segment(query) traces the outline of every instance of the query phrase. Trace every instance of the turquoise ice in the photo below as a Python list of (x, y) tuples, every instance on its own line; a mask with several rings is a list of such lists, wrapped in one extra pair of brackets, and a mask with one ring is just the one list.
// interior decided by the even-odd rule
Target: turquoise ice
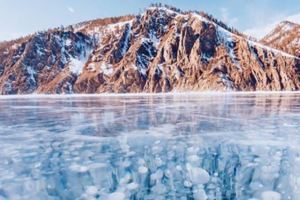
[(221, 200), (225, 199), (240, 200), (300, 200), (300, 93), (231, 93), (227, 94), (205, 93), (203, 94), (140, 95), (50, 96), (14, 97), (0, 97), (0, 200), (53, 199), (82, 199), (119, 200), (132, 199), (157, 200), (161, 199), (200, 200)]

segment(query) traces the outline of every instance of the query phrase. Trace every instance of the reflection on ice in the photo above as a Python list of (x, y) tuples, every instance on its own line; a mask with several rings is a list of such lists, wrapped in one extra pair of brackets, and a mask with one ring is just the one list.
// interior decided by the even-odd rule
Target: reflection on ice
[(147, 96), (117, 96), (81, 97), (17, 99), (0, 99), (0, 199), (102, 199), (107, 200), (140, 199), (200, 199), (216, 200), (226, 199), (295, 200), (300, 199), (300, 124), (300, 94), (279, 94), (226, 94)]

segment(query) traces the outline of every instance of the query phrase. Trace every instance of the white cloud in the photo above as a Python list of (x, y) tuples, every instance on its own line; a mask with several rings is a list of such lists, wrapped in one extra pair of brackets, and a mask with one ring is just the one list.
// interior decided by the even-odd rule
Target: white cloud
[(221, 18), (222, 21), (227, 24), (231, 26), (235, 26), (238, 22), (238, 18), (234, 18), (233, 16), (233, 18), (229, 16), (229, 12), (228, 9), (223, 7), (224, 8), (220, 8)]
[(70, 7), (68, 7), (67, 10), (72, 13), (76, 13), (75, 12), (74, 8)]
[(244, 32), (249, 35), (257, 38), (260, 39), (262, 38), (272, 31), (280, 22), (285, 21), (289, 21), (300, 24), (300, 13), (293, 15), (284, 17), (282, 20), (276, 20), (268, 24), (266, 24), (263, 26), (255, 27), (245, 30)]
[(227, 22), (229, 17), (228, 14), (229, 16), (228, 9), (226, 8), (220, 8), (221, 16), (222, 21)]
[(256, 27), (245, 30), (244, 33), (250, 36), (260, 39), (262, 38), (274, 29), (279, 22), (275, 22), (275, 23), (265, 25), (267, 26), (260, 27)]

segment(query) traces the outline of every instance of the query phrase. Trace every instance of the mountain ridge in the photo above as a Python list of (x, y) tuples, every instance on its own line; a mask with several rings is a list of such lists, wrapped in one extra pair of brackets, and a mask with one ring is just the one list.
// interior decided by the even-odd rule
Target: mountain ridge
[(300, 66), (299, 58), (295, 56), (269, 47), (257, 42), (205, 13), (189, 11), (185, 12), (161, 5), (148, 7), (144, 13), (136, 16), (130, 15), (121, 17), (93, 20), (66, 27), (38, 33), (28, 37), (7, 43), (0, 43), (0, 94), (63, 93), (123, 93), (189, 91), (204, 91), (211, 90), (224, 91), (228, 90), (241, 91), (270, 90), (298, 90), (300, 86), (299, 72)]
[(285, 20), (280, 23), (269, 33), (259, 42), (272, 47), (286, 52), (293, 55), (300, 56), (300, 24)]

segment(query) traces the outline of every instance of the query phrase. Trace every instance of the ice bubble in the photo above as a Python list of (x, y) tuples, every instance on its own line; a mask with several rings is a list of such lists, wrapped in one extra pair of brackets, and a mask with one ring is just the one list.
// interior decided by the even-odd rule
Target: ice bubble
[(82, 166), (77, 164), (73, 164), (69, 167), (71, 171), (82, 173), (87, 172), (89, 170), (88, 167)]
[(165, 174), (167, 177), (171, 177), (172, 176), (172, 172), (168, 169), (166, 171), (165, 169)]
[(107, 167), (107, 164), (103, 163), (93, 163), (89, 165), (89, 169), (98, 169)]
[(131, 183), (127, 185), (128, 190), (133, 190), (138, 189), (139, 185), (138, 183), (134, 182)]
[(139, 165), (144, 165), (145, 164), (145, 160), (143, 159), (139, 159), (138, 162)]
[(167, 191), (167, 190), (166, 186), (160, 183), (157, 183), (156, 185), (152, 187), (152, 189), (153, 193), (157, 195), (155, 198), (155, 200), (161, 199), (163, 198), (159, 198), (159, 196), (166, 193)]
[(125, 137), (122, 139), (118, 138), (120, 139), (119, 144), (120, 142), (120, 148), (121, 148), (123, 152), (129, 152), (130, 151), (130, 147), (127, 143), (127, 138)]
[(146, 174), (148, 172), (148, 168), (144, 166), (140, 166), (138, 169), (138, 172), (141, 174)]
[(128, 172), (124, 177), (120, 179), (120, 184), (126, 184), (131, 181), (132, 177)]
[(159, 167), (163, 165), (164, 163), (161, 158), (157, 157), (159, 158), (155, 158), (155, 163), (157, 167)]
[(86, 188), (86, 192), (88, 195), (92, 195), (92, 196), (97, 194), (98, 192), (98, 188), (94, 186), (89, 186)]
[(265, 191), (264, 193), (263, 191), (261, 198), (262, 196), (262, 200), (281, 200), (281, 194), (277, 192), (273, 191)]
[(195, 199), (200, 200), (207, 200), (207, 196), (206, 193), (203, 188), (198, 188), (193, 190), (194, 196)]
[(125, 194), (121, 192), (116, 192), (109, 194), (107, 198), (107, 200), (124, 200), (125, 198)]
[(153, 154), (157, 154), (161, 153), (163, 149), (159, 146), (156, 146), (152, 147), (152, 150)]
[(34, 168), (38, 168), (41, 167), (42, 164), (40, 163), (35, 163), (34, 166)]
[(179, 165), (177, 165), (176, 168), (178, 171), (182, 171), (183, 170), (181, 166)]
[(169, 151), (167, 154), (168, 161), (169, 160), (173, 160), (174, 159), (175, 153), (173, 151)]
[(191, 182), (186, 180), (185, 182), (184, 180), (184, 186), (189, 188), (192, 187), (192, 183)]
[(162, 179), (163, 175), (164, 174), (162, 170), (157, 170), (155, 173), (151, 174), (151, 179), (154, 180), (158, 180)]
[(200, 158), (196, 155), (190, 155), (192, 156), (188, 156), (188, 160), (191, 162), (198, 163), (200, 162)]
[(199, 148), (197, 147), (189, 147), (187, 150), (188, 153), (191, 154), (197, 153), (199, 150)]
[(133, 156), (137, 153), (135, 151), (131, 151), (127, 153), (127, 156)]
[(130, 166), (131, 164), (131, 162), (127, 160), (125, 162), (124, 160), (121, 164), (121, 166), (126, 168)]
[(189, 164), (187, 164), (187, 170), (188, 170), (191, 181), (195, 184), (206, 184), (208, 181), (209, 183), (210, 177), (207, 171), (201, 168), (195, 167), (193, 167)]

